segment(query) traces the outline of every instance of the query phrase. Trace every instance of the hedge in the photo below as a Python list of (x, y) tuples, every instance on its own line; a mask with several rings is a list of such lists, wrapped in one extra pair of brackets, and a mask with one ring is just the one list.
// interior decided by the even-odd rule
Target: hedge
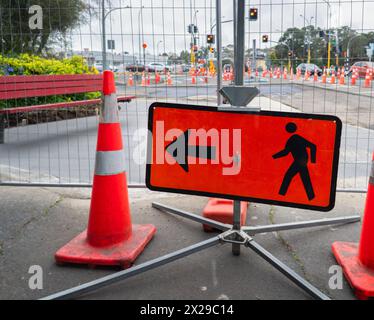
[[(75, 56), (66, 59), (44, 58), (37, 56), (25, 54), (9, 57), (0, 54), (0, 76), (11, 75), (62, 75), (85, 74), (98, 74), (98, 71), (94, 68), (90, 68), (83, 57), (79, 56)], [(25, 106), (62, 102), (76, 101), (81, 100), (94, 99), (100, 97), (100, 92), (89, 93), (44, 97), (39, 97), (4, 101), (0, 101), (0, 108), (9, 108)]]

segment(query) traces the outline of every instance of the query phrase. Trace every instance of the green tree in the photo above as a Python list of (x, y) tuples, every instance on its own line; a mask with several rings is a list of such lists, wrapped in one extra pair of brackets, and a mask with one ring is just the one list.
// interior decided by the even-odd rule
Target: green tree
[[(47, 53), (51, 45), (57, 41), (62, 42), (65, 34), (71, 29), (85, 21), (85, 16), (88, 11), (88, 6), (85, 1), (81, 0), (19, 0), (15, 1), (5, 0), (0, 0), (0, 53), (6, 54), (13, 53), (17, 54), (22, 53), (31, 53), (38, 54)], [(43, 22), (43, 26), (42, 30), (31, 30), (29, 24), (30, 15), (29, 8), (34, 5), (42, 6), (43, 12), (42, 18)]]

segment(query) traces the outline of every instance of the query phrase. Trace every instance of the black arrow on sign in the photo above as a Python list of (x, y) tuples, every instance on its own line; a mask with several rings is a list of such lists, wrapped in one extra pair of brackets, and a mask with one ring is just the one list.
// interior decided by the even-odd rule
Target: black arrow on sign
[(193, 157), (203, 159), (211, 160), (215, 160), (216, 156), (216, 147), (208, 146), (192, 146), (188, 144), (190, 135), (190, 130), (186, 130), (184, 134), (178, 137), (177, 139), (167, 146), (165, 150), (173, 157), (182, 168), (185, 172), (189, 173), (188, 157)]

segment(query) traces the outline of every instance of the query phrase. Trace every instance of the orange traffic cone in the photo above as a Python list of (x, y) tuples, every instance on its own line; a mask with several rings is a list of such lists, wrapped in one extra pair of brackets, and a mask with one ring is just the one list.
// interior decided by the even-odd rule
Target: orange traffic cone
[(327, 78), (326, 69), (325, 67), (323, 72), (322, 79), (322, 83), (325, 84), (327, 83)]
[(167, 85), (169, 86), (173, 85), (172, 80), (170, 73), (171, 72), (168, 72), (167, 77)]
[(288, 79), (288, 73), (286, 68), (284, 68), (283, 73), (283, 79), (286, 80)]
[(309, 70), (308, 72), (306, 69), (304, 77), (305, 82), (306, 81), (308, 81), (310, 76)]
[(318, 82), (318, 75), (317, 70), (314, 70), (314, 74), (313, 79), (314, 82)]
[(364, 87), (367, 88), (371, 88), (371, 83), (372, 75), (371, 77), (369, 69), (367, 69), (365, 78)]
[(273, 69), (272, 68), (270, 69), (269, 78), (272, 79), (273, 79)]
[(58, 263), (72, 263), (92, 265), (119, 266), (123, 268), (129, 268), (152, 238), (156, 231), (154, 225), (132, 225), (130, 211), (122, 136), (114, 78), (114, 73), (110, 71), (104, 71), (103, 106), (101, 110), (98, 138), (96, 162), (88, 229), (79, 235), (56, 253), (55, 258)]
[(128, 87), (132, 87), (134, 85), (133, 74), (131, 73), (130, 72), (127, 85)]
[(198, 83), (197, 82), (196, 76), (197, 75), (193, 74), (191, 79), (191, 83), (194, 85)]
[(340, 73), (339, 83), (340, 85), (344, 85), (345, 83), (345, 72), (343, 67)]
[(297, 69), (296, 76), (296, 80), (300, 80), (301, 76), (301, 70), (299, 69)]
[(142, 76), (141, 86), (144, 87), (147, 85), (146, 77), (145, 76), (145, 71), (144, 73), (143, 71)]
[(356, 84), (357, 76), (356, 72), (356, 68), (355, 67), (352, 71), (351, 84), (353, 86), (357, 85)]
[[(232, 224), (233, 218), (234, 205), (234, 201), (225, 199), (218, 199), (214, 198), (209, 200), (206, 206), (203, 211), (203, 216), (206, 218), (221, 222), (227, 224)], [(245, 225), (247, 216), (247, 212), (249, 204), (248, 202), (241, 202), (241, 225)], [(211, 232), (216, 231), (211, 227), (203, 224), (203, 228), (205, 232)]]
[(155, 84), (159, 84), (161, 82), (161, 78), (158, 72), (156, 70), (155, 73)]
[(335, 76), (335, 72), (333, 69), (332, 72), (330, 80), (330, 84), (335, 84), (336, 81)]
[(333, 243), (332, 250), (338, 263), (342, 266), (345, 275), (356, 294), (359, 299), (366, 300), (370, 298), (374, 298), (374, 153), (367, 195), (364, 217), (363, 221), (360, 241), (359, 246), (357, 243), (339, 242)]

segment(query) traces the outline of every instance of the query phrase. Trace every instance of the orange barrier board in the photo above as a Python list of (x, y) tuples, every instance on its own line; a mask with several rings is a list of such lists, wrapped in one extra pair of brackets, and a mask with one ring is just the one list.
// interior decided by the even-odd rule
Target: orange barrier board
[(147, 187), (152, 190), (273, 204), (324, 211), (329, 211), (334, 207), (335, 201), (337, 173), (342, 123), (339, 118), (333, 116), (261, 111), (262, 112), (223, 111), (213, 107), (205, 107), (160, 103), (155, 103), (150, 107), (149, 118), (149, 129), (153, 135), (148, 141)]

